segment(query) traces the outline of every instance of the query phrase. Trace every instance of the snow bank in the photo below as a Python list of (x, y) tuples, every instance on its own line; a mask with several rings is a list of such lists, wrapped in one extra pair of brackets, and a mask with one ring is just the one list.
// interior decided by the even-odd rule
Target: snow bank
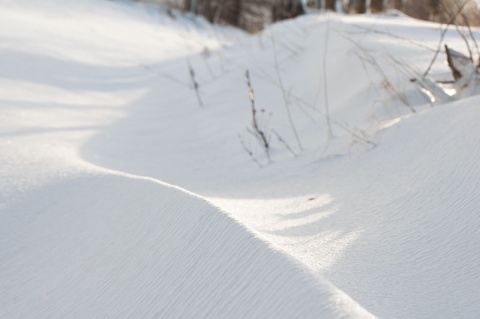
[[(227, 52), (225, 59), (239, 67), (202, 90), (208, 106), (200, 111), (195, 103), (182, 103), (183, 107), (170, 108), (168, 102), (161, 106), (149, 106), (146, 102), (166, 95), (184, 101), (187, 94), (180, 91), (171, 93), (168, 86), (151, 92), (141, 104), (134, 105), (129, 115), (88, 142), (88, 150), (100, 155), (97, 161), (87, 154), (86, 158), (107, 167), (156, 177), (192, 190), (206, 197), (276, 247), (295, 257), (316, 273), (328, 279), (371, 312), (386, 318), (439, 318), (474, 317), (479, 311), (478, 296), (480, 262), (478, 177), (480, 173), (478, 144), (479, 128), (479, 96), (449, 104), (430, 104), (403, 72), (411, 68), (421, 75), (432, 59), (438, 40), (438, 25), (401, 18), (378, 16), (341, 17), (328, 15), (311, 17), (274, 25), (264, 33)], [(243, 71), (250, 68), (258, 105), (274, 115), (266, 120), (298, 152), (287, 121), (281, 92), (275, 84), (276, 72), (272, 65), (274, 47), (270, 38), (272, 34), (275, 38), (285, 88), (311, 105), (318, 101), (317, 110), (324, 108), (324, 80), (327, 84), (331, 114), (336, 123), (346, 123), (351, 132), (337, 125), (333, 127), (335, 138), (325, 141), (325, 120), (319, 115), (314, 122), (302, 117), (299, 104), (291, 103), (292, 116), (307, 150), (295, 159), (272, 137), (272, 162), (259, 170), (236, 141), (251, 121)], [(367, 63), (365, 70), (356, 54), (377, 61), (393, 87), (382, 85), (384, 78)], [(329, 34), (327, 76), (323, 78), (322, 58), (327, 30)], [(431, 74), (440, 77), (450, 74), (440, 56)], [(372, 139), (379, 146), (373, 149), (362, 146), (354, 132)], [(453, 30), (446, 35), (446, 42), (462, 48), (461, 39)], [(260, 148), (255, 155), (266, 165), (264, 152)], [(142, 135), (130, 134), (135, 127), (143, 129)], [(150, 148), (153, 141), (162, 146), (160, 150)], [(388, 57), (400, 59), (398, 67)], [(249, 146), (254, 149), (257, 144), (253, 138)], [(306, 106), (304, 112), (316, 113)], [(200, 65), (200, 56), (192, 65)]]
[[(255, 37), (226, 32), (180, 17), (173, 21), (167, 14), (134, 3), (90, 0), (0, 0), (0, 219), (0, 318), (131, 317), (357, 317), (368, 316), (348, 295), (370, 311), (385, 318), (435, 318), (474, 317), (480, 310), (477, 300), (480, 283), (479, 199), (478, 96), (449, 105), (431, 105), (409, 78), (424, 71), (438, 45), (439, 26), (402, 17), (314, 15), (275, 25)], [(273, 135), (270, 164), (246, 129), (252, 120), (245, 80), (246, 69), (250, 70), (257, 104), (267, 127), (277, 130), (299, 156), (294, 157)], [(155, 181), (112, 172), (112, 169), (168, 182), (196, 192), (228, 212), (236, 221), (196, 196)], [(290, 96), (290, 111), (304, 150), (297, 145), (285, 107), (279, 77)], [(193, 67), (205, 107), (198, 107), (187, 64)], [(237, 141), (239, 134), (265, 166), (260, 170)], [(444, 38), (453, 47), (463, 47), (464, 42), (453, 28)], [(324, 111), (328, 102), (335, 138), (327, 138)], [(441, 78), (449, 74), (447, 66), (436, 63), (430, 75)], [(310, 274), (270, 246), (287, 252), (316, 274)], [(371, 138), (379, 147), (362, 146), (361, 136)], [(258, 240), (236, 220), (272, 245)], [(328, 279), (335, 287), (318, 280), (317, 275)], [(225, 50), (219, 49), (238, 40), (238, 44)]]
[[(372, 317), (342, 292), (326, 282), (322, 282), (299, 266), (255, 237), (227, 215), (195, 195), (150, 179), (135, 177), (92, 166), (80, 157), (81, 145), (126, 114), (125, 108), (134, 104), (158, 105), (158, 99), (146, 100), (146, 93), (156, 90), (162, 75), (170, 79), (171, 60), (185, 68), (184, 56), (210, 48), (218, 48), (231, 40), (201, 23), (180, 18), (174, 20), (152, 7), (106, 1), (28, 0), (16, 1), (0, 0), (0, 111), (0, 245), (0, 318), (248, 318), (321, 318)], [(152, 150), (161, 150), (153, 140)], [(134, 128), (133, 135), (142, 134)]]
[[(476, 96), (447, 105), (439, 106), (410, 118), (383, 133), (382, 142), (377, 148), (360, 156), (329, 158), (298, 169), (292, 168), (289, 176), (282, 176), (277, 172), (264, 173), (268, 176), (256, 184), (251, 194), (235, 199), (219, 196), (210, 200), (232, 214), (244, 224), (249, 225), (264, 239), (302, 261), (307, 267), (326, 278), (370, 311), (383, 318), (475, 318), (479, 312), (478, 304), (480, 280), (480, 192), (479, 111), (480, 97)], [(255, 197), (262, 190), (269, 191)], [(284, 185), (295, 185), (287, 190)]]
[(98, 175), (81, 177), (33, 190), (2, 210), (0, 253), (0, 317), (5, 318), (276, 318), (360, 318), (371, 316), (347, 296), (330, 285), (319, 281), (287, 258), (251, 235), (228, 216), (196, 196), (151, 180), (117, 175)]

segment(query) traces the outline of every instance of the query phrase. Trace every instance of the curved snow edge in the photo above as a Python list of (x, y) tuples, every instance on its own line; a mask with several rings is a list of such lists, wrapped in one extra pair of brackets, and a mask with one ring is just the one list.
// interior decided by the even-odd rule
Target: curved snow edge
[(345, 294), (326, 282), (322, 282), (280, 253), (273, 250), (228, 216), (197, 196), (148, 178), (138, 178), (116, 174), (85, 176), (32, 191), (20, 201), (5, 208), (3, 216), (10, 216), (0, 229), (4, 235), (0, 243), (0, 281), (2, 288), (0, 303), (0, 317), (17, 318), (91, 318), (95, 317), (214, 318), (359, 318), (372, 316)]

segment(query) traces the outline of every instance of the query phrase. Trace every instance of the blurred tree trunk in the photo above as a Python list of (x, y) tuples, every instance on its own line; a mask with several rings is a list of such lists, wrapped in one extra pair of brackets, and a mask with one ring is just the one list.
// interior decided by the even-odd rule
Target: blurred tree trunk
[(362, 14), (366, 13), (366, 0), (357, 0), (356, 11), (357, 13)]
[(218, 6), (217, 1), (211, 0), (197, 0), (198, 3), (196, 13), (199, 13), (203, 15), (209, 22), (213, 22), (215, 13), (215, 9), (214, 8)]
[(242, 14), (242, 0), (221, 0), (219, 5), (217, 6), (214, 18), (214, 23), (223, 22), (232, 25), (236, 26), (240, 26), (241, 22), (240, 18)]
[(430, 14), (429, 19), (432, 21), (438, 21), (439, 17), (441, 2), (443, 1), (437, 0), (430, 0), (429, 2), (430, 10)]
[(222, 15), (224, 11), (225, 5), (227, 1), (228, 0), (221, 0), (220, 4), (216, 7), (213, 20), (214, 23), (218, 23), (221, 21)]
[(373, 13), (378, 13), (383, 11), (383, 0), (371, 0), (370, 3), (370, 11)]
[(401, 0), (395, 0), (394, 3), (394, 8), (398, 10), (402, 10), (403, 6), (403, 1)]
[[(170, 0), (176, 5), (180, 4), (183, 9), (194, 14), (201, 15), (210, 21), (216, 23), (225, 23), (243, 28), (251, 32), (256, 32), (261, 30), (269, 23), (281, 20), (293, 18), (304, 13), (303, 0)], [(464, 6), (464, 2), (468, 0), (354, 0), (308, 0), (307, 5), (334, 11), (340, 5), (345, 13), (365, 13), (368, 6), (373, 13), (384, 11), (386, 6), (395, 8), (414, 18), (445, 23), (450, 22), (455, 15), (454, 23), (461, 25), (467, 25), (476, 26), (480, 25), (480, 11), (475, 0), (470, 0), (471, 3)], [(460, 8), (463, 8), (461, 15), (456, 13)]]
[(327, 10), (336, 11), (335, 4), (336, 6), (336, 0), (326, 0), (326, 2), (325, 9)]
[(305, 13), (301, 0), (276, 0), (273, 4), (271, 10), (272, 14), (272, 18), (273, 22), (287, 19), (294, 18)]
[(344, 13), (351, 13), (353, 11), (354, 5), (354, 0), (350, 0), (346, 1), (342, 1), (342, 9)]
[(187, 12), (191, 12), (195, 14), (198, 14), (198, 4), (199, 0), (184, 0), (184, 5), (185, 9)]
[(191, 0), (184, 0), (184, 6), (183, 4), (185, 11), (190, 12), (191, 8)]
[(418, 19), (427, 20), (428, 18), (428, 4), (429, 0), (406, 0), (403, 7), (402, 11), (408, 15), (414, 18)]

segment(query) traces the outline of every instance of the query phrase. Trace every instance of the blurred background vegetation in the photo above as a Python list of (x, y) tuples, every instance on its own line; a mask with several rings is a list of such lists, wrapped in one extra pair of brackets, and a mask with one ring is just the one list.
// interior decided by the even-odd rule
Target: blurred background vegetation
[(267, 25), (277, 21), (296, 17), (311, 11), (323, 11), (327, 10), (349, 14), (378, 13), (394, 10), (398, 10), (411, 17), (446, 24), (452, 24), (464, 26), (480, 26), (480, 15), (479, 2), (475, 0), (138, 0), (136, 1), (161, 3), (170, 7), (190, 12), (193, 14), (202, 16), (212, 23), (227, 24), (239, 27), (250, 32), (257, 32), (261, 30)]

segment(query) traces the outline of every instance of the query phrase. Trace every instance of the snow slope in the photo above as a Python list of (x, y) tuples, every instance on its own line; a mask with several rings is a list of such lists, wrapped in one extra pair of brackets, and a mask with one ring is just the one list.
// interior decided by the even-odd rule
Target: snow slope
[[(257, 185), (256, 191), (269, 190), (262, 194), (232, 200), (220, 197), (211, 200), (233, 214), (242, 222), (253, 227), (265, 239), (296, 257), (322, 277), (327, 278), (379, 317), (393, 318), (475, 318), (478, 313), (480, 251), (478, 206), (480, 208), (479, 179), (480, 169), (478, 147), (479, 143), (478, 108), (480, 98), (474, 97), (464, 101), (440, 107), (417, 116), (386, 132), (380, 145), (375, 150), (354, 159), (344, 158), (329, 159), (310, 165), (301, 172), (292, 170), (289, 176), (270, 176)], [(287, 191), (277, 186), (282, 184), (294, 185)], [(259, 214), (266, 210), (270, 212), (269, 217)]]
[[(444, 318), (461, 317), (474, 318), (479, 311), (476, 302), (480, 277), (475, 270), (479, 268), (478, 166), (478, 96), (451, 104), (431, 103), (409, 79), (422, 73), (430, 62), (438, 44), (439, 25), (415, 21), (402, 16), (344, 17), (331, 15), (307, 17), (273, 26), (261, 34), (206, 59), (220, 75), (212, 77), (208, 70), (200, 71), (205, 63), (203, 55), (190, 59), (204, 81), (202, 94), (207, 103), (205, 109), (199, 108), (191, 89), (158, 85), (141, 100), (131, 104), (130, 115), (91, 140), (83, 148), (84, 157), (103, 166), (161, 179), (203, 195), (276, 247), (292, 255), (320, 276), (330, 280), (374, 314), (387, 318)], [(272, 163), (268, 164), (263, 152), (245, 129), (251, 122), (244, 72), (250, 70), (258, 106), (266, 110), (265, 125), (278, 131), (296, 153), (300, 153), (288, 120), (276, 71), (278, 67), (284, 86), (291, 94), (291, 111), (305, 151), (293, 158), (286, 148), (272, 136)], [(449, 76), (442, 53), (430, 74), (443, 80)], [(333, 125), (334, 139), (327, 139), (324, 114), (325, 100), (329, 103)], [(238, 135), (244, 138), (256, 157), (265, 167), (259, 169), (239, 145)], [(462, 48), (464, 42), (453, 29), (446, 36), (446, 44)], [(329, 42), (326, 71), (322, 68), (327, 33)], [(361, 140), (363, 136), (379, 146), (373, 147)], [(279, 60), (277, 68), (273, 62), (275, 49)], [(151, 149), (152, 144), (161, 145), (160, 149)], [(379, 72), (372, 60), (382, 68)]]
[(289, 318), (299, 316), (303, 318), (343, 318), (372, 317), (347, 296), (329, 284), (321, 282), (287, 258), (253, 236), (229, 217), (197, 196), (152, 180), (117, 174), (84, 174), (79, 177), (32, 190), (3, 209), (2, 238), (0, 249), (2, 253), (0, 318), (82, 318), (89, 317), (116, 318), (120, 317), (157, 318)]
[[(109, 2), (22, 1), (16, 3), (2, 0), (0, 13), (2, 24), (1, 70), (0, 169), (0, 318), (117, 318), (121, 317), (152, 318), (319, 318), (368, 318), (373, 317), (339, 289), (311, 274), (302, 266), (258, 239), (229, 216), (198, 196), (149, 178), (138, 177), (96, 167), (79, 157), (79, 146), (112, 122), (124, 116), (122, 108), (142, 95), (151, 73), (140, 65), (154, 55), (136, 58), (143, 51), (152, 52), (151, 44), (136, 37), (135, 30), (150, 40), (148, 31), (166, 36), (168, 40), (156, 50), (171, 45), (160, 59), (169, 59), (171, 54), (179, 56), (204, 43), (202, 34), (185, 38), (184, 32), (149, 20), (151, 11), (134, 9)], [(124, 38), (132, 40), (132, 51), (123, 52)], [(117, 38), (120, 25), (134, 34)], [(217, 46), (223, 43), (212, 39)], [(185, 27), (186, 21), (176, 27)]]
[[(0, 0), (0, 55), (0, 212), (2, 219), (0, 245), (0, 276), (2, 316), (38, 317), (91, 316), (100, 313), (169, 317), (203, 315), (209, 317), (355, 317), (370, 316), (362, 307), (381, 318), (475, 318), (479, 312), (480, 256), (478, 113), (479, 96), (448, 104), (429, 100), (410, 79), (425, 71), (438, 45), (439, 25), (416, 21), (397, 14), (370, 16), (313, 15), (275, 25), (252, 37), (226, 28), (212, 28), (200, 20), (173, 18), (153, 7), (124, 2)], [(251, 125), (251, 113), (245, 81), (245, 71), (249, 69), (262, 126), (271, 136), (271, 163), (246, 128)], [(438, 79), (449, 77), (442, 53), (430, 74)], [(455, 48), (463, 48), (464, 42), (454, 29), (446, 33), (445, 42)], [(189, 65), (194, 71), (204, 106), (199, 107), (189, 74)], [(259, 167), (241, 147), (239, 136), (263, 167)], [(327, 137), (326, 106), (332, 121), (333, 138)], [(208, 200), (164, 184), (158, 180), (190, 190)], [(276, 130), (296, 155), (292, 154), (270, 129)]]

